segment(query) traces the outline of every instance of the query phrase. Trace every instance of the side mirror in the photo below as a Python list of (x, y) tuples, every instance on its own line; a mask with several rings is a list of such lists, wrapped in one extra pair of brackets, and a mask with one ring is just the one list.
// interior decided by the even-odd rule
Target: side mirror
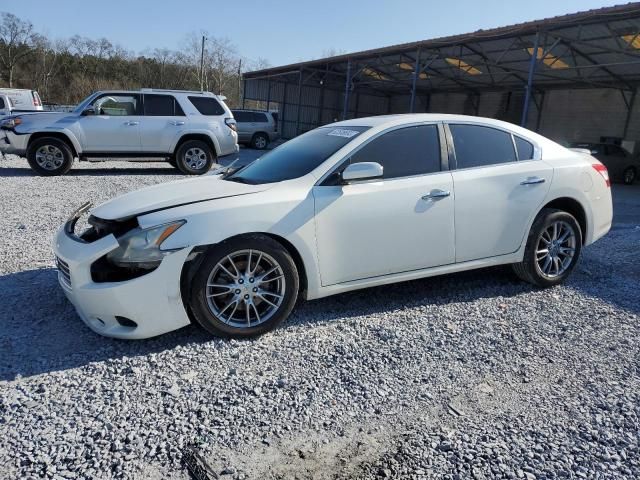
[(95, 115), (95, 109), (92, 107), (88, 107), (82, 112), (82, 116), (90, 116)]
[(379, 178), (383, 177), (383, 166), (375, 162), (362, 162), (349, 165), (342, 173), (342, 179), (345, 183), (349, 183), (355, 181)]

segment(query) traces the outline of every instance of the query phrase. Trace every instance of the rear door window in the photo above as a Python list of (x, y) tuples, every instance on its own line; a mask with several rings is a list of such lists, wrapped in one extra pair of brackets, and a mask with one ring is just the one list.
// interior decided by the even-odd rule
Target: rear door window
[(0, 109), (2, 109), (6, 108), (6, 106), (3, 98), (1, 96), (0, 99)]
[(144, 111), (145, 116), (176, 116), (176, 102), (174, 97), (170, 95), (165, 95), (145, 94), (144, 99)]
[(351, 157), (350, 163), (375, 162), (383, 166), (383, 178), (395, 178), (439, 172), (441, 168), (441, 154), (438, 130), (436, 125), (421, 125), (396, 129), (375, 138), (365, 145)]
[(451, 124), (449, 127), (453, 138), (456, 160), (458, 169), (488, 166), (516, 161), (516, 155), (512, 138), (510, 133), (493, 128), (477, 125)]
[(203, 97), (189, 96), (188, 98), (195, 107), (202, 115), (209, 116), (217, 116), (222, 115), (226, 112), (216, 99), (209, 97)]
[(253, 121), (259, 123), (267, 123), (268, 121), (267, 116), (263, 113), (258, 112), (254, 112), (252, 115), (253, 117)]

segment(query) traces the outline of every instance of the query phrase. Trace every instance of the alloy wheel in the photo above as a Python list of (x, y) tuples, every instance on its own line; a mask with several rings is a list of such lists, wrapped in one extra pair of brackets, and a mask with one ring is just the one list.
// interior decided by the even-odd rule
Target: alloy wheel
[(265, 138), (262, 136), (257, 136), (255, 140), (255, 145), (257, 149), (263, 149), (267, 146), (267, 142)]
[(65, 160), (63, 152), (57, 147), (53, 145), (44, 145), (37, 149), (35, 156), (35, 160), (39, 166), (46, 170), (52, 171), (61, 168)]
[(576, 251), (576, 235), (571, 225), (564, 221), (556, 221), (544, 229), (538, 238), (536, 250), (536, 262), (540, 272), (543, 276), (551, 279), (556, 278), (564, 274), (571, 265)]
[(196, 147), (192, 147), (194, 148), (189, 148), (185, 154), (185, 163), (189, 168), (193, 170), (197, 170), (202, 169), (205, 165), (207, 161), (206, 151)]
[(236, 251), (220, 260), (213, 268), (207, 279), (206, 294), (207, 304), (211, 313), (226, 324), (238, 328), (251, 328), (268, 321), (279, 309), (283, 301), (286, 289), (286, 284), (283, 269), (273, 257), (261, 251), (248, 249)]

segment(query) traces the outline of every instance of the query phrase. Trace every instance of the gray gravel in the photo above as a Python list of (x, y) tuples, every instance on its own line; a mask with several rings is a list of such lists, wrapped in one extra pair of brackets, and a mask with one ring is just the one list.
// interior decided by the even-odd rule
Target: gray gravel
[(640, 478), (640, 325), (640, 253), (640, 188), (621, 190), (627, 211), (607, 238), (586, 249), (583, 261), (567, 285), (541, 291), (516, 281), (507, 268), (497, 268), (360, 291), (300, 304), (289, 321), (278, 330), (253, 341), (226, 341), (209, 338), (201, 329), (191, 326), (152, 340), (127, 342), (98, 337), (82, 324), (58, 287), (49, 242), (56, 228), (77, 205), (88, 199), (98, 202), (141, 186), (181, 178), (163, 163), (135, 164), (121, 162), (81, 165), (66, 177), (46, 178), (33, 176), (22, 159), (0, 159), (1, 242), (0, 287), (3, 308), (0, 319), (0, 471), (3, 478), (189, 478), (180, 460), (183, 446), (195, 443), (221, 478), (526, 478)]

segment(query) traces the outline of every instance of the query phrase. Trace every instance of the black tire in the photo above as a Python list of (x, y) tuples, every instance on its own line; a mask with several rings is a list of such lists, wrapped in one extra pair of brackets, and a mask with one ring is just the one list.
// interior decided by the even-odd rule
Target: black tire
[[(273, 329), (289, 316), (297, 300), (299, 285), (299, 278), (297, 268), (290, 254), (280, 243), (265, 235), (253, 234), (227, 240), (210, 248), (206, 254), (191, 282), (188, 296), (192, 313), (197, 323), (214, 336), (229, 338), (243, 338), (257, 336)], [(267, 295), (266, 290), (260, 289), (261, 284), (282, 296), (279, 305), (262, 301), (265, 296), (249, 293), (258, 290)], [(254, 283), (268, 268), (271, 261), (276, 262), (279, 269), (274, 272), (279, 277), (260, 283)], [(245, 259), (244, 264), (234, 260), (240, 275), (235, 277), (228, 275), (233, 269), (228, 262), (229, 258), (235, 259), (240, 258)], [(255, 317), (254, 325), (244, 325), (247, 309), (250, 317)], [(252, 253), (251, 273), (246, 272), (248, 251)], [(222, 284), (224, 277), (233, 286), (217, 287), (212, 285)], [(265, 320), (260, 324), (258, 310), (262, 310)], [(254, 302), (251, 310), (246, 299), (251, 295), (249, 302)], [(277, 303), (276, 294), (268, 297)], [(232, 304), (225, 312), (223, 305)], [(226, 265), (227, 271), (218, 264)], [(218, 308), (219, 312), (214, 312), (214, 308)], [(266, 274), (265, 279), (272, 276)]]
[(74, 158), (73, 150), (66, 142), (58, 138), (52, 137), (43, 137), (35, 140), (29, 145), (27, 152), (27, 159), (31, 168), (40, 175), (45, 176), (53, 176), (66, 174), (72, 166)]
[(253, 149), (262, 150), (266, 149), (270, 141), (268, 136), (264, 133), (257, 133), (253, 135), (250, 145)]
[(178, 147), (175, 156), (176, 167), (184, 174), (189, 175), (201, 175), (207, 173), (210, 169), (215, 159), (215, 153), (212, 149), (206, 142), (199, 140), (187, 140)]
[[(570, 214), (562, 210), (546, 208), (539, 213), (531, 228), (527, 240), (523, 261), (512, 265), (514, 271), (519, 278), (538, 287), (550, 287), (562, 283), (572, 272), (579, 260), (582, 244), (582, 231), (576, 219)], [(551, 260), (551, 271), (547, 275), (543, 270), (547, 258), (541, 253), (540, 262), (544, 263), (541, 267), (537, 257), (538, 246), (540, 242), (546, 243), (547, 240), (542, 241), (541, 236), (557, 222), (564, 228), (570, 229), (573, 234), (573, 255), (569, 258), (565, 252), (557, 256), (559, 263), (562, 259), (566, 260), (566, 265), (561, 273), (553, 276), (554, 260)], [(570, 244), (562, 244), (555, 248), (555, 252), (566, 250)]]
[(633, 184), (635, 181), (637, 177), (637, 172), (635, 168), (633, 167), (629, 167), (623, 171), (623, 180), (624, 184), (629, 185)]

